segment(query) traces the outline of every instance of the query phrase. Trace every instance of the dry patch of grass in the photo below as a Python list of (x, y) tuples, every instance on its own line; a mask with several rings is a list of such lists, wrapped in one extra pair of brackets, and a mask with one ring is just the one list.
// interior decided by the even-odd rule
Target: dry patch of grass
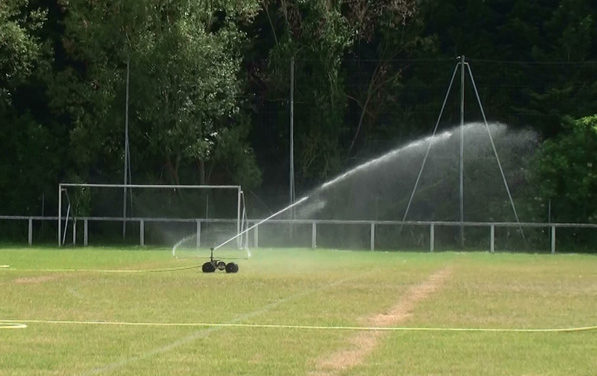
[(12, 280), (12, 283), (19, 284), (35, 284), (44, 283), (57, 280), (63, 277), (63, 276), (55, 274), (51, 274), (53, 275), (47, 275), (28, 277), (22, 277)]
[[(380, 331), (361, 331), (348, 338), (347, 346), (332, 353), (319, 358), (316, 362), (314, 370), (308, 373), (313, 376), (332, 376), (363, 363), (388, 333)], [(399, 297), (398, 301), (387, 312), (374, 314), (362, 319), (363, 325), (374, 327), (387, 327), (398, 324), (410, 317), (417, 303), (427, 298), (442, 286), (451, 273), (451, 268), (446, 267), (430, 275), (426, 280), (410, 287), (404, 296)]]

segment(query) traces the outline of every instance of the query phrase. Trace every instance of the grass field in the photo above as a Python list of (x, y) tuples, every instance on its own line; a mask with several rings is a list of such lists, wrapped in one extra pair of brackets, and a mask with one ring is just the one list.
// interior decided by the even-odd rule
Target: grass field
[[(173, 259), (169, 249), (93, 249), (5, 248), (0, 250), (0, 321), (6, 326), (22, 323), (28, 327), (0, 329), (0, 375), (587, 375), (594, 375), (597, 368), (597, 329), (555, 331), (551, 329), (592, 327), (597, 325), (597, 257), (593, 255), (535, 255), (529, 254), (370, 252), (294, 249), (258, 249), (249, 260), (238, 260), (239, 274), (202, 274), (197, 267), (205, 259), (189, 258)], [(516, 331), (520, 329), (547, 329), (538, 331)]]

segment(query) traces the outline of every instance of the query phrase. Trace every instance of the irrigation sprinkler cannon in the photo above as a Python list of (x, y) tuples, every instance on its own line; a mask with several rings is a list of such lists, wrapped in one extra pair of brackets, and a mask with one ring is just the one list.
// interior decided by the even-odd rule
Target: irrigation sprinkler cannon
[(213, 246), (210, 250), (210, 261), (205, 262), (202, 266), (202, 272), (207, 273), (215, 272), (216, 270), (225, 271), (228, 273), (234, 273), (238, 272), (239, 267), (236, 263), (232, 262), (227, 263), (221, 260), (214, 259), (214, 249)]
[(216, 260), (213, 255), (214, 251), (234, 240), (243, 235), (247, 233), (263, 223), (280, 214), (301, 203), (309, 198), (309, 196), (305, 196), (294, 203), (282, 209), (266, 218), (247, 228), (220, 244), (210, 249), (210, 261), (206, 262), (202, 265), (202, 271), (205, 273), (210, 273), (216, 270), (224, 270), (228, 273), (234, 273), (238, 272), (238, 265), (232, 262), (226, 263), (221, 260)]

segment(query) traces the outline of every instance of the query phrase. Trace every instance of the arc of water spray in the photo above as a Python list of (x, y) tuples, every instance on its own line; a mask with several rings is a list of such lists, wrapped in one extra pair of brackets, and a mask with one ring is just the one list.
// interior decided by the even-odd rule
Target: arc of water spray
[(280, 214), (281, 214), (307, 200), (311, 196), (305, 196), (300, 199), (292, 204), (280, 210), (266, 218), (249, 227), (242, 231), (220, 244), (212, 248), (213, 252), (214, 251), (243, 235), (247, 233), (258, 226)]

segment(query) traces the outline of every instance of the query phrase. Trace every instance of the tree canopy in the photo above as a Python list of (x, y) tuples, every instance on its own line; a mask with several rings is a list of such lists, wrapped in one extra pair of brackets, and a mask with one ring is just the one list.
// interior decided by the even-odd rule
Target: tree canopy
[(595, 222), (597, 218), (597, 206), (595, 202), (595, 196), (597, 192), (597, 114), (576, 120), (569, 119), (563, 126), (565, 130), (555, 138), (546, 140), (532, 162), (536, 165), (531, 171), (531, 180), (538, 189), (536, 199), (545, 202), (553, 202), (551, 215), (553, 220), (564, 222)]
[[(180, 2), (165, 0), (119, 0), (108, 2), (88, 0), (5, 0), (0, 3), (0, 171), (0, 214), (39, 214), (42, 206), (55, 207), (56, 187), (61, 181), (120, 182), (123, 174), (125, 117), (128, 111), (132, 180), (137, 183), (242, 184), (272, 207), (287, 200), (291, 76), (294, 77), (293, 109), (295, 164), (297, 191), (306, 191), (345, 170), (399, 144), (430, 133), (437, 118), (457, 56), (465, 55), (472, 68), (486, 113), (490, 119), (537, 132), (543, 144), (526, 174), (540, 189), (528, 194), (527, 200), (557, 201), (571, 212), (560, 211), (562, 220), (595, 221), (595, 212), (579, 204), (591, 196), (594, 155), (589, 152), (597, 98), (597, 5), (591, 0), (508, 1), (320, 0), (196, 0)], [(457, 94), (449, 96), (441, 126), (457, 125), (459, 115)], [(478, 121), (480, 117), (468, 85), (466, 121)]]

